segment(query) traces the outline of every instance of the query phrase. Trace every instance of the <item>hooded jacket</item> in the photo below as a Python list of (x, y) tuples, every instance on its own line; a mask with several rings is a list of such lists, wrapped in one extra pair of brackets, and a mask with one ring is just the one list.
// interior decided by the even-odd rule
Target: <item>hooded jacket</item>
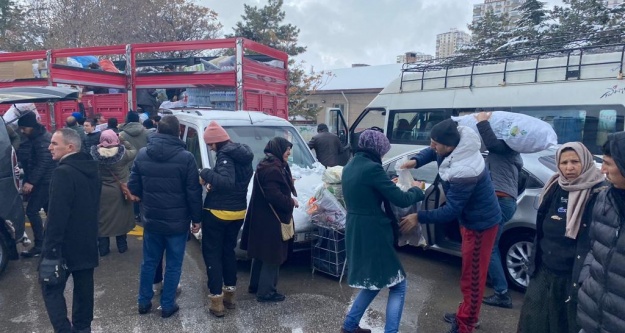
[(56, 259), (60, 256), (66, 260), (69, 271), (75, 271), (98, 267), (99, 257), (97, 246), (98, 228), (98, 218), (101, 186), (98, 165), (89, 155), (80, 152), (71, 155), (67, 155), (60, 161), (59, 165), (53, 172), (50, 187), (49, 206), (43, 241), (42, 256), (48, 259)]
[(458, 146), (446, 157), (439, 157), (432, 148), (427, 148), (419, 152), (413, 159), (417, 161), (417, 167), (436, 161), (439, 167), (439, 173), (446, 198), (446, 204), (437, 209), (418, 211), (418, 222), (424, 224), (433, 223), (447, 223), (457, 219), (461, 225), (471, 230), (482, 231), (492, 227), (501, 221), (501, 211), (488, 170), (486, 169), (484, 160), (480, 152), (480, 138), (472, 129), (462, 126), (458, 126), (461, 138)]
[(131, 122), (124, 125), (119, 133), (119, 134), (124, 140), (129, 142), (138, 152), (142, 147), (146, 147), (147, 143), (148, 132), (143, 125), (137, 122)]
[(185, 150), (185, 144), (177, 137), (165, 134), (155, 133), (151, 138), (146, 148), (140, 150), (135, 160), (132, 168), (128, 186), (132, 194), (141, 198), (141, 212), (145, 230), (153, 233), (171, 235), (189, 232), (190, 222), (201, 223), (202, 195), (202, 190), (199, 180), (199, 176), (195, 159), (191, 153)]
[(217, 151), (216, 160), (214, 169), (204, 169), (200, 174), (204, 181), (211, 185), (211, 189), (207, 194), (204, 203), (204, 208), (210, 209), (230, 211), (241, 211), (247, 209), (247, 192), (249, 184), (253, 174), (252, 162), (254, 156), (248, 145), (230, 142), (226, 144)]
[(52, 155), (48, 149), (52, 135), (46, 130), (44, 126), (39, 124), (38, 127), (35, 127), (32, 134), (29, 138), (29, 143), (30, 147), (27, 159), (27, 163), (24, 164), (25, 168), (25, 172), (24, 181), (35, 186), (42, 184), (49, 184), (51, 180), (53, 170), (57, 167), (57, 162), (52, 159)]

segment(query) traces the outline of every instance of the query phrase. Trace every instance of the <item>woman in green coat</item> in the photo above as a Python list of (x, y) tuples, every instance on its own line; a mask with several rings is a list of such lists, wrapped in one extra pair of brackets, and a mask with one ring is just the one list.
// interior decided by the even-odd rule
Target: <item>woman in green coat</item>
[(413, 182), (413, 188), (404, 193), (391, 180), (383, 169), (381, 159), (390, 149), (390, 143), (384, 134), (375, 130), (365, 130), (360, 136), (356, 155), (343, 169), (342, 185), (347, 211), (346, 234), (346, 248), (349, 271), (348, 282), (351, 287), (361, 289), (344, 321), (342, 332), (370, 332), (370, 330), (361, 329), (358, 325), (364, 312), (382, 288), (389, 287), (389, 294), (386, 311), (385, 332), (397, 332), (401, 318), (406, 288), (405, 273), (394, 247), (395, 240), (393, 225), (397, 223), (382, 210), (382, 206), (390, 207), (389, 203), (402, 207), (407, 207), (423, 199), (424, 195), (419, 186), (421, 182)]

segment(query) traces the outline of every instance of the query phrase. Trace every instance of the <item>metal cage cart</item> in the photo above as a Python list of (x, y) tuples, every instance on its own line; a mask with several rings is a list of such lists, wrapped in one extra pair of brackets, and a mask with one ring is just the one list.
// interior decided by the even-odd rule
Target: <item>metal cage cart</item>
[(337, 230), (317, 225), (317, 232), (313, 239), (311, 255), (312, 269), (313, 274), (317, 271), (339, 278), (339, 283), (341, 283), (346, 270), (346, 265), (345, 234), (343, 230)]

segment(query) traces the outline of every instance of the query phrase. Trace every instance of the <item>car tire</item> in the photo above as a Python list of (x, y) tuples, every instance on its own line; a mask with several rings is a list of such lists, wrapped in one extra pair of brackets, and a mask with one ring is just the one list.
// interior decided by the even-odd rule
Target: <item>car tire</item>
[(9, 252), (7, 239), (5, 237), (1, 232), (0, 234), (0, 275), (5, 270), (9, 260)]
[(500, 243), (500, 251), (502, 259), (502, 263), (505, 275), (510, 287), (523, 292), (525, 291), (529, 282), (529, 276), (528, 272), (529, 266), (529, 259), (533, 246), (534, 236), (532, 232), (519, 232), (514, 230), (508, 233), (509, 236), (502, 239)]

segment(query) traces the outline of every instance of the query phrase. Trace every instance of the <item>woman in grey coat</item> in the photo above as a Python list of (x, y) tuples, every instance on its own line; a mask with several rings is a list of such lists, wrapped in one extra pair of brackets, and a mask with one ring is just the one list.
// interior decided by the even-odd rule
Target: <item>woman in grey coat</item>
[(100, 256), (106, 256), (110, 252), (109, 237), (116, 237), (117, 248), (120, 253), (126, 252), (128, 248), (126, 238), (126, 234), (133, 229), (135, 224), (133, 208), (133, 203), (125, 199), (121, 189), (121, 183), (128, 183), (129, 168), (135, 157), (137, 152), (133, 146), (125, 140), (122, 144), (114, 130), (104, 130), (101, 135), (99, 145), (91, 147), (91, 155), (99, 164), (102, 186), (100, 204), (98, 236), (98, 244)]

